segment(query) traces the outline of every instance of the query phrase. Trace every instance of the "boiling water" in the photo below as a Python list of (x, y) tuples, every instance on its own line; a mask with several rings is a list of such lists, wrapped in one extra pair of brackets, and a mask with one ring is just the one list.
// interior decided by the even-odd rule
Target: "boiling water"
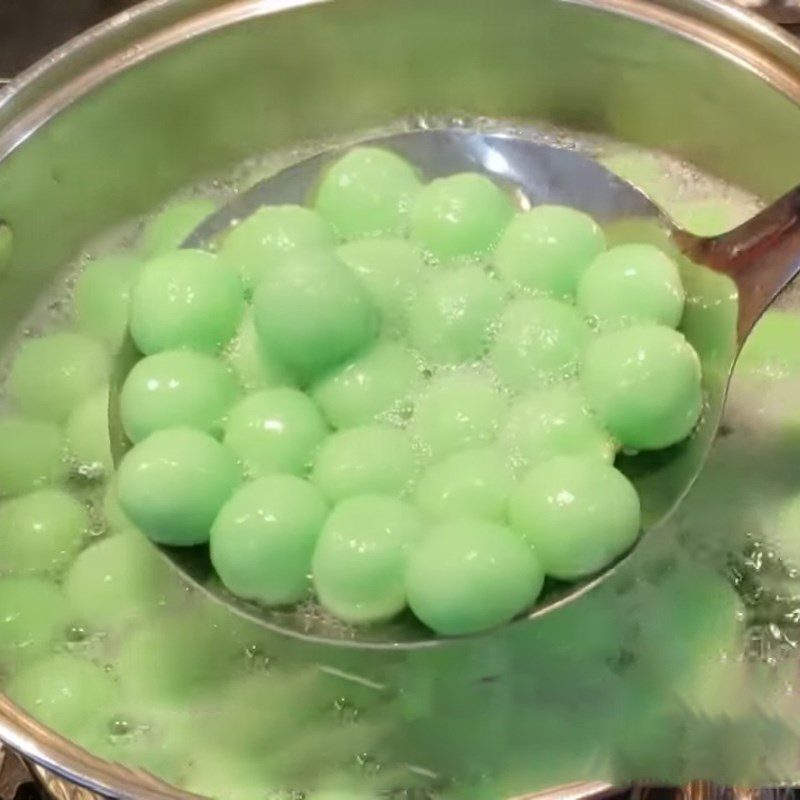
[[(740, 361), (724, 427), (709, 465), (670, 528), (647, 540), (603, 589), (536, 623), (514, 626), (486, 638), (410, 653), (355, 652), (307, 645), (270, 635), (190, 591), (150, 553), (116, 546), (132, 532), (111, 499), (109, 475), (73, 471), (64, 486), (89, 506), (92, 520), (85, 547), (105, 546), (93, 565), (49, 577), (64, 595), (64, 621), (36, 659), (24, 649), (7, 654), (0, 671), (13, 686), (54, 653), (92, 664), (109, 685), (101, 704), (91, 692), (79, 714), (52, 713), (45, 686), (28, 701), (29, 709), (100, 756), (145, 769), (196, 792), (232, 800), (335, 797), (326, 791), (347, 790), (343, 797), (449, 798), (453, 800), (495, 800), (578, 780), (679, 782), (698, 777), (748, 784), (800, 780), (796, 644), (800, 627), (800, 531), (786, 530), (785, 505), (800, 492), (800, 317), (788, 311), (766, 317)], [(585, 151), (643, 188), (684, 227), (708, 235), (734, 226), (758, 209), (758, 201), (671, 158), (588, 137), (577, 139), (561, 131), (522, 129), (539, 140)], [(20, 329), (20, 338), (70, 327), (74, 274), (98, 254), (133, 248), (144, 220), (111, 233), (71, 264)], [(333, 144), (325, 142), (251, 161), (224, 178), (193, 188), (186, 196), (211, 196), (221, 201), (285, 165)], [(467, 124), (466, 120), (405, 120), (390, 132), (421, 126)], [(501, 127), (489, 120), (468, 120), (470, 126), (493, 130)], [(108, 601), (108, 583), (125, 586)]]

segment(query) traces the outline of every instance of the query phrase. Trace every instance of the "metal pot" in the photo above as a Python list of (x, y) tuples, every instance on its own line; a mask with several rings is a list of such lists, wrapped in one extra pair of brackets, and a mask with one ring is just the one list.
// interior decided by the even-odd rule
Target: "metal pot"
[[(52, 274), (90, 237), (118, 221), (146, 211), (172, 190), (269, 148), (378, 124), (404, 115), (465, 113), (544, 120), (678, 153), (704, 169), (770, 199), (800, 180), (800, 163), (794, 157), (800, 136), (800, 47), (771, 25), (721, 0), (501, 0), (341, 0), (319, 3), (308, 0), (151, 0), (76, 39), (23, 74), (0, 93), (0, 337), (8, 336)], [(30, 760), (80, 786), (103, 795), (141, 800), (188, 797), (145, 776), (96, 759), (47, 730), (0, 696), (0, 738)], [(607, 785), (583, 784), (550, 792), (551, 798), (589, 798), (607, 791)], [(54, 797), (87, 796), (62, 787)]]

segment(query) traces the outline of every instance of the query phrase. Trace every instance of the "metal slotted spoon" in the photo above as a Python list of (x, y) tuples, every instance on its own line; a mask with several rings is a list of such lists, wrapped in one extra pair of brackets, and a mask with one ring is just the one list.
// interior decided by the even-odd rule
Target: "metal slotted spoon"
[[(667, 518), (689, 489), (703, 465), (717, 431), (735, 358), (756, 321), (800, 270), (800, 188), (792, 191), (740, 227), (718, 237), (702, 238), (679, 229), (646, 195), (582, 154), (512, 135), (476, 132), (463, 129), (417, 130), (359, 143), (393, 150), (413, 163), (427, 180), (470, 170), (487, 174), (514, 192), (521, 205), (560, 204), (583, 210), (604, 226), (610, 243), (649, 241), (667, 250), (679, 264), (688, 296), (681, 329), (702, 361), (706, 406), (702, 420), (690, 438), (666, 450), (619, 457), (616, 464), (634, 483), (641, 499), (643, 532), (648, 535)], [(368, 648), (411, 648), (432, 646), (449, 640), (438, 638), (409, 613), (382, 625), (352, 628), (330, 618), (311, 604), (289, 609), (267, 608), (239, 599), (225, 589), (213, 571), (207, 546), (184, 548), (161, 546), (160, 550), (189, 581), (238, 612), (275, 631), (307, 640)], [(202, 222), (184, 243), (184, 247), (206, 248), (235, 223), (263, 206), (306, 202), (324, 166), (344, 153), (338, 148), (307, 159), (258, 183)], [(609, 576), (629, 553), (599, 573), (575, 583), (548, 582), (535, 607), (520, 616), (519, 621), (539, 617), (579, 597)], [(111, 397), (112, 450), (117, 463), (130, 446), (119, 423), (118, 399), (123, 380), (139, 356), (129, 338), (118, 360)]]

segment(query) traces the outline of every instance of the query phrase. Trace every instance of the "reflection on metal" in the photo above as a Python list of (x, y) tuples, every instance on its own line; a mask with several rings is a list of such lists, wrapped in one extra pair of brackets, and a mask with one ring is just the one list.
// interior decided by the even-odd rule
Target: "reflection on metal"
[[(795, 796), (795, 790), (785, 787), (754, 789), (739, 787), (726, 787), (717, 785), (707, 781), (696, 781), (680, 790), (676, 790), (675, 800), (792, 800)], [(642, 800), (647, 800), (645, 795)]]
[(34, 764), (32, 768), (42, 789), (54, 800), (104, 800), (101, 796), (65, 780), (54, 773)]
[(564, 785), (514, 799), (515, 800), (599, 800), (609, 798), (613, 795), (619, 796), (620, 790), (606, 783), (588, 783), (584, 782)]

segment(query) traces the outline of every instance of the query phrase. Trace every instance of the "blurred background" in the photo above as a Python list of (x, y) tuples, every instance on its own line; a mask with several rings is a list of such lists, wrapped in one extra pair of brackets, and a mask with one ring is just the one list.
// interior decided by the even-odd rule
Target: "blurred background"
[(8, 78), (30, 65), (49, 51), (86, 29), (106, 18), (136, 4), (134, 0), (0, 0), (0, 78)]

